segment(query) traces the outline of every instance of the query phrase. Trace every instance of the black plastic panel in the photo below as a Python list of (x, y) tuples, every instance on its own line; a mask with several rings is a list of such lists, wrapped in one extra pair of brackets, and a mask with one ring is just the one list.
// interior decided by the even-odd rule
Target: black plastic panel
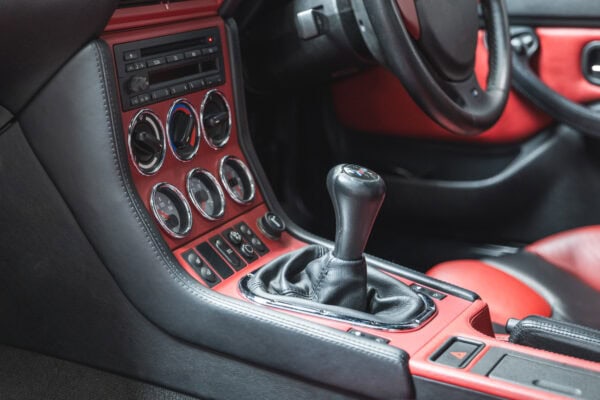
[(504, 381), (548, 392), (584, 399), (597, 399), (600, 392), (600, 374), (594, 372), (547, 360), (528, 356), (518, 353), (492, 347), (473, 368), (472, 372), (498, 380)]
[(600, 2), (591, 0), (526, 0), (506, 0), (511, 24), (524, 24), (538, 26), (600, 26)]

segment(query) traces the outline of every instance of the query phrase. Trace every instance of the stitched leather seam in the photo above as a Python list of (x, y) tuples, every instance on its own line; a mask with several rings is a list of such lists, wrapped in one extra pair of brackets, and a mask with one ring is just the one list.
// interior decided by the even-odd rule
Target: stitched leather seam
[(373, 346), (369, 346), (361, 341), (353, 340), (349, 337), (342, 341), (331, 333), (281, 316), (278, 317), (285, 323), (273, 319), (268, 315), (261, 314), (260, 310), (241, 310), (239, 304), (227, 298), (221, 298), (211, 293), (204, 293), (189, 285), (185, 280), (190, 278), (186, 277), (168, 260), (168, 256), (157, 242), (157, 238), (149, 227), (148, 222), (140, 208), (138, 201), (125, 177), (124, 170), (115, 141), (118, 130), (114, 125), (111, 116), (111, 109), (115, 109), (114, 104), (108, 102), (113, 98), (106, 92), (111, 90), (107, 80), (107, 74), (105, 66), (105, 60), (102, 49), (98, 42), (93, 42), (96, 49), (95, 54), (99, 76), (103, 83), (102, 88), (103, 104), (108, 128), (111, 133), (109, 139), (113, 155), (115, 171), (133, 215), (139, 226), (143, 231), (148, 243), (154, 254), (157, 261), (162, 265), (177, 284), (193, 296), (215, 305), (225, 308), (234, 313), (276, 326), (289, 331), (305, 335), (317, 339), (388, 362), (395, 365), (399, 365), (406, 362), (408, 358), (408, 354), (401, 350), (397, 354), (395, 349), (388, 350)]

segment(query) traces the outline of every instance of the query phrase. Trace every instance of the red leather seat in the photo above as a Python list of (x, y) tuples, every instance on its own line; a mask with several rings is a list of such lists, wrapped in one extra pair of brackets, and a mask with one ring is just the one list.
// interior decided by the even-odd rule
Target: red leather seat
[(523, 318), (529, 315), (541, 315), (600, 329), (600, 225), (572, 230), (557, 234), (530, 245), (518, 254), (478, 261), (470, 260), (446, 262), (429, 270), (428, 275), (474, 291), (489, 305), (492, 321), (503, 327), (509, 318)]

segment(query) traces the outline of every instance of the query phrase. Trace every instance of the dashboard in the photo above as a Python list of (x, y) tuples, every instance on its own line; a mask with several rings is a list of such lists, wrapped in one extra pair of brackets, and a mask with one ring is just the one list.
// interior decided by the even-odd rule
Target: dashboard
[[(276, 257), (279, 250), (289, 249), (293, 239), (284, 233), (282, 239), (283, 222), (268, 211), (238, 140), (238, 124), (232, 86), (228, 44), (222, 18), (206, 17), (163, 26), (105, 33), (103, 37), (112, 50), (119, 94), (122, 122), (130, 169), (135, 186), (149, 213), (154, 219), (164, 239), (184, 269), (194, 278), (212, 288), (259, 259)], [(155, 7), (136, 7), (139, 12)], [(133, 9), (123, 9), (127, 12), (130, 16)]]

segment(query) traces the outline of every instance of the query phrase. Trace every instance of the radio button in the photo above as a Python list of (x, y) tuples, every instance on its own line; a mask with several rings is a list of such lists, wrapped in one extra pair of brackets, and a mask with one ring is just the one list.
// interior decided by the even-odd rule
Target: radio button
[(132, 51), (127, 51), (123, 53), (123, 57), (124, 61), (131, 61), (139, 58), (140, 55), (138, 51), (136, 50), (130, 50)]
[(214, 54), (218, 52), (218, 48), (213, 46), (214, 47), (210, 47), (202, 49), (202, 53), (203, 55)]
[(211, 86), (217, 85), (221, 83), (221, 77), (219, 76), (210, 76), (212, 77), (205, 78), (206, 85)]
[(149, 67), (153, 67), (162, 65), (166, 63), (166, 61), (164, 57), (162, 57), (153, 59), (147, 61), (147, 66)]
[(194, 90), (201, 89), (204, 87), (205, 83), (203, 79), (200, 79), (196, 80), (189, 82), (189, 86), (190, 90)]
[(142, 69), (144, 69), (146, 66), (144, 62), (134, 62), (136, 63), (131, 63), (126, 65), (126, 72), (131, 72), (136, 71)]
[(196, 49), (192, 50), (185, 52), (185, 58), (195, 58), (200, 56), (202, 52), (200, 49)]
[(140, 104), (143, 104), (148, 102), (152, 99), (151, 98), (150, 94), (142, 94), (138, 96), (138, 97)]
[(189, 88), (188, 84), (178, 84), (180, 85), (171, 86), (169, 90), (171, 95), (176, 95), (184, 93), (188, 91), (190, 89)]
[(169, 96), (170, 94), (169, 90), (167, 89), (162, 89), (152, 92), (152, 99), (155, 99), (153, 100), (164, 98)]
[(184, 59), (184, 54), (182, 53), (177, 53), (179, 54), (175, 54), (167, 56), (166, 59), (167, 63), (171, 63), (180, 61)]
[(140, 101), (138, 96), (135, 96), (130, 98), (130, 105), (132, 106), (136, 106), (140, 104)]

